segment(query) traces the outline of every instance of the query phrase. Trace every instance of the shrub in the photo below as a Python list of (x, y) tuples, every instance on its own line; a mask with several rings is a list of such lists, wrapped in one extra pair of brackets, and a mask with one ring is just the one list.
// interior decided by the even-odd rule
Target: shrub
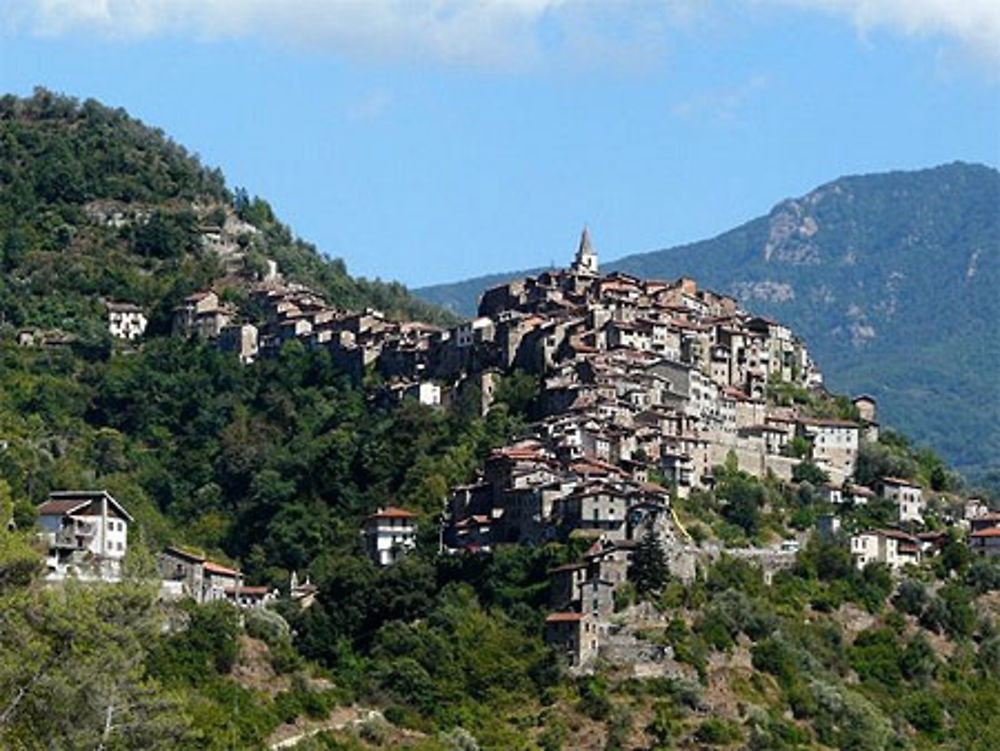
[(890, 689), (896, 687), (903, 677), (899, 662), (902, 652), (895, 634), (887, 628), (863, 630), (857, 637), (850, 651), (851, 657), (851, 664), (861, 680), (877, 681)]
[(589, 717), (594, 720), (602, 721), (607, 719), (610, 715), (613, 707), (608, 695), (607, 685), (604, 679), (599, 676), (591, 676), (581, 680), (578, 684), (578, 688), (580, 695), (580, 710)]
[(797, 675), (799, 667), (795, 651), (783, 637), (777, 636), (772, 636), (754, 645), (752, 652), (752, 664), (756, 669), (772, 674), (785, 686), (791, 685)]
[(380, 746), (384, 745), (387, 741), (391, 732), (391, 728), (385, 717), (376, 712), (371, 712), (368, 717), (359, 724), (358, 729), (358, 733), (361, 738), (367, 742)]
[(941, 739), (944, 723), (944, 713), (940, 700), (928, 692), (921, 692), (909, 698), (904, 706), (904, 715), (909, 723), (917, 730), (936, 739)]
[(695, 737), (699, 742), (711, 745), (727, 745), (742, 740), (742, 733), (738, 725), (729, 720), (713, 717), (704, 721), (696, 732)]
[(922, 582), (912, 579), (907, 579), (901, 583), (893, 599), (894, 607), (904, 613), (915, 616), (919, 616), (928, 600), (926, 589)]
[(440, 736), (441, 743), (447, 751), (479, 751), (480, 747), (478, 742), (474, 736), (468, 731), (460, 727), (456, 727)]

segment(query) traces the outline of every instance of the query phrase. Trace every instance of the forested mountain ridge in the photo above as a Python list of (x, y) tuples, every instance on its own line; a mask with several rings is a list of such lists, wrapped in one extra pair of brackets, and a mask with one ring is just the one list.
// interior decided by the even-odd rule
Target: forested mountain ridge
[[(602, 265), (609, 270), (620, 270), (648, 278), (692, 276), (712, 288), (735, 295), (748, 309), (782, 320), (805, 338), (834, 391), (871, 394), (879, 399), (884, 422), (941, 451), (963, 470), (981, 477), (995, 466), (1000, 450), (1000, 340), (996, 334), (1000, 302), (1000, 172), (981, 165), (954, 163), (931, 169), (840, 178), (800, 198), (782, 201), (768, 214), (709, 240), (661, 251), (632, 255)], [(477, 295), (487, 286), (522, 275), (518, 272), (415, 290), (420, 297), (467, 315), (474, 312)]]
[(97, 338), (105, 327), (102, 299), (131, 302), (143, 306), (151, 320), (151, 334), (168, 330), (172, 309), (184, 296), (214, 284), (229, 286), (236, 295), (241, 284), (260, 275), (271, 258), (287, 278), (303, 283), (328, 297), (332, 304), (346, 308), (377, 307), (392, 315), (441, 321), (449, 319), (441, 311), (410, 296), (401, 284), (350, 278), (341, 259), (326, 260), (315, 247), (295, 237), (264, 200), (228, 190), (220, 171), (203, 167), (197, 158), (156, 130), (117, 110), (39, 90), (28, 100), (5, 95), (0, 101), (0, 246), (3, 274), (0, 283), (0, 309), (3, 323), (16, 327), (35, 326), (61, 329), (86, 338)]

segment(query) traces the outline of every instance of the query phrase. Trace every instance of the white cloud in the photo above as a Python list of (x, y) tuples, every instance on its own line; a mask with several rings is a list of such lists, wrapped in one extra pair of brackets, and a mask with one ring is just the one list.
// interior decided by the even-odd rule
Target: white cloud
[(558, 10), (567, 0), (305, 0), (13, 0), (22, 6), (22, 24), (39, 35), (60, 35), (79, 30), (95, 32), (114, 38), (131, 38), (165, 34), (182, 34), (205, 40), (254, 36), (289, 44), (311, 46), (370, 57), (431, 58), (450, 63), (517, 65), (530, 62), (538, 54), (535, 27), (548, 13)]
[(1000, 64), (1000, 0), (758, 0), (759, 2), (826, 11), (848, 17), (862, 33), (874, 29), (885, 28), (908, 35), (953, 37), (993, 64)]
[(1000, 0), (3, 0), (4, 8), (0, 27), (26, 29), (35, 34), (57, 36), (79, 31), (96, 32), (108, 38), (138, 38), (172, 33), (202, 40), (255, 37), (290, 45), (307, 46), (368, 58), (428, 59), (449, 64), (528, 69), (544, 59), (618, 64), (663, 54), (669, 29), (722, 15), (738, 1), (754, 7), (769, 5), (833, 13), (850, 19), (860, 29), (885, 28), (908, 35), (939, 35), (956, 39), (1000, 64)]
[(705, 116), (719, 120), (733, 120), (741, 108), (767, 85), (767, 77), (761, 74), (754, 74), (736, 86), (704, 91), (674, 105), (671, 110), (673, 116), (681, 118), (691, 118)]

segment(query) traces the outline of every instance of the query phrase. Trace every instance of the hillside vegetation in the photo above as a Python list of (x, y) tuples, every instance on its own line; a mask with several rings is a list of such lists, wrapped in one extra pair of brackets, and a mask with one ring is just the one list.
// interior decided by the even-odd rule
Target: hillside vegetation
[[(781, 202), (768, 214), (709, 240), (666, 250), (627, 256), (602, 266), (649, 278), (692, 276), (705, 286), (735, 295), (748, 309), (782, 320), (805, 338), (834, 390), (875, 395), (880, 403), (883, 422), (903, 430), (918, 442), (932, 446), (965, 471), (982, 480), (999, 469), (1000, 439), (1000, 337), (995, 335), (1000, 305), (1000, 173), (986, 166), (957, 163), (931, 169), (840, 178), (802, 197)], [(467, 315), (474, 313), (477, 295), (486, 287), (523, 274), (518, 272), (416, 290), (420, 297)]]
[[(378, 303), (411, 316), (424, 311), (399, 288), (354, 280), (280, 227), (262, 201), (228, 194), (220, 175), (202, 169), (176, 146), (123, 114), (39, 93), (32, 100), (3, 99), (0, 200), (5, 264), (0, 372), (0, 747), (6, 749), (257, 750), (348, 707), (378, 708), (368, 720), (302, 740), (299, 749), (413, 748), (419, 751), (702, 748), (805, 749), (993, 749), (1000, 746), (999, 568), (970, 558), (963, 543), (950, 538), (932, 564), (894, 580), (883, 566), (856, 571), (843, 541), (813, 538), (769, 587), (758, 568), (724, 557), (689, 584), (653, 575), (618, 610), (640, 607), (654, 613), (641, 638), (671, 651), (678, 675), (641, 679), (606, 666), (589, 676), (573, 676), (543, 640), (549, 570), (581, 556), (579, 543), (504, 547), (485, 555), (438, 556), (436, 519), (449, 486), (470, 480), (488, 452), (523, 431), (533, 393), (523, 373), (501, 381), (490, 413), (481, 416), (477, 394), (445, 411), (407, 401), (392, 410), (378, 406), (379, 379), (371, 373), (357, 385), (333, 367), (329, 353), (290, 340), (277, 355), (247, 366), (202, 342), (161, 335), (165, 317), (141, 343), (110, 343), (96, 296), (139, 301), (165, 313), (179, 296), (211, 281), (243, 278), (244, 268), (225, 268), (194, 239), (209, 210), (253, 227), (244, 257), (277, 258), (285, 271), (312, 280), (341, 305)], [(133, 514), (124, 582), (115, 585), (46, 587), (35, 539), (35, 507), (51, 489), (106, 488)], [(796, 489), (720, 466), (718, 488), (677, 506), (690, 528), (723, 540), (804, 534), (816, 516), (831, 510), (804, 480)], [(252, 611), (244, 620), (226, 603), (169, 605), (157, 602), (150, 553), (178, 543), (242, 567), (249, 583), (282, 589), (278, 619)], [(422, 535), (416, 550), (393, 567), (375, 568), (357, 531), (365, 515), (391, 502), (417, 511)], [(937, 457), (888, 432), (865, 456), (869, 473), (903, 472), (944, 493), (954, 485)], [(20, 326), (57, 326), (80, 337), (77, 347), (21, 347), (12, 338)], [(113, 227), (92, 202), (151, 207), (148, 217)], [(286, 596), (293, 570), (319, 586), (315, 605), (303, 611)], [(891, 510), (876, 505), (845, 511), (845, 525), (882, 524)], [(77, 193), (65, 194), (65, 176), (39, 177), (68, 167)], [(50, 163), (47, 156), (59, 143), (70, 155)]]
[[(260, 274), (268, 258), (275, 260), (287, 278), (305, 283), (328, 296), (330, 303), (347, 308), (377, 307), (392, 315), (419, 319), (448, 320), (439, 310), (410, 296), (403, 285), (351, 278), (342, 260), (324, 258), (315, 247), (295, 237), (275, 216), (267, 202), (227, 188), (220, 171), (207, 168), (161, 132), (90, 99), (83, 103), (39, 89), (30, 99), (0, 98), (0, 245), (3, 274), (0, 278), (0, 320), (7, 326), (57, 328), (91, 339), (100, 338), (105, 316), (101, 298), (137, 303), (149, 311), (154, 333), (168, 330), (172, 309), (184, 296), (219, 282), (236, 287)], [(228, 223), (236, 226), (235, 246), (227, 259), (207, 246), (206, 234)]]

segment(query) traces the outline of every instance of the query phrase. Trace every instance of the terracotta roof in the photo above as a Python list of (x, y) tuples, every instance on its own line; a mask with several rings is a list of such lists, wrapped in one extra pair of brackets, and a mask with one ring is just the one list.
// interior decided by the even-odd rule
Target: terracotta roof
[(881, 482), (896, 485), (903, 485), (911, 487), (920, 487), (918, 483), (905, 479), (891, 476), (881, 477)]
[(584, 615), (580, 613), (570, 612), (557, 612), (549, 615), (546, 619), (546, 623), (569, 623), (582, 621), (584, 619)]
[(229, 593), (252, 595), (263, 596), (268, 594), (270, 590), (265, 586), (243, 586), (239, 587), (233, 587), (225, 588), (225, 591)]
[(372, 514), (367, 518), (371, 519), (387, 518), (390, 519), (405, 519), (416, 518), (419, 514), (397, 507), (388, 507), (378, 510), (376, 513)]
[(1000, 527), (990, 527), (971, 533), (969, 538), (987, 538), (1000, 537)]
[(216, 574), (227, 576), (240, 576), (240, 571), (222, 565), (209, 560), (206, 560), (203, 565), (206, 572)]

